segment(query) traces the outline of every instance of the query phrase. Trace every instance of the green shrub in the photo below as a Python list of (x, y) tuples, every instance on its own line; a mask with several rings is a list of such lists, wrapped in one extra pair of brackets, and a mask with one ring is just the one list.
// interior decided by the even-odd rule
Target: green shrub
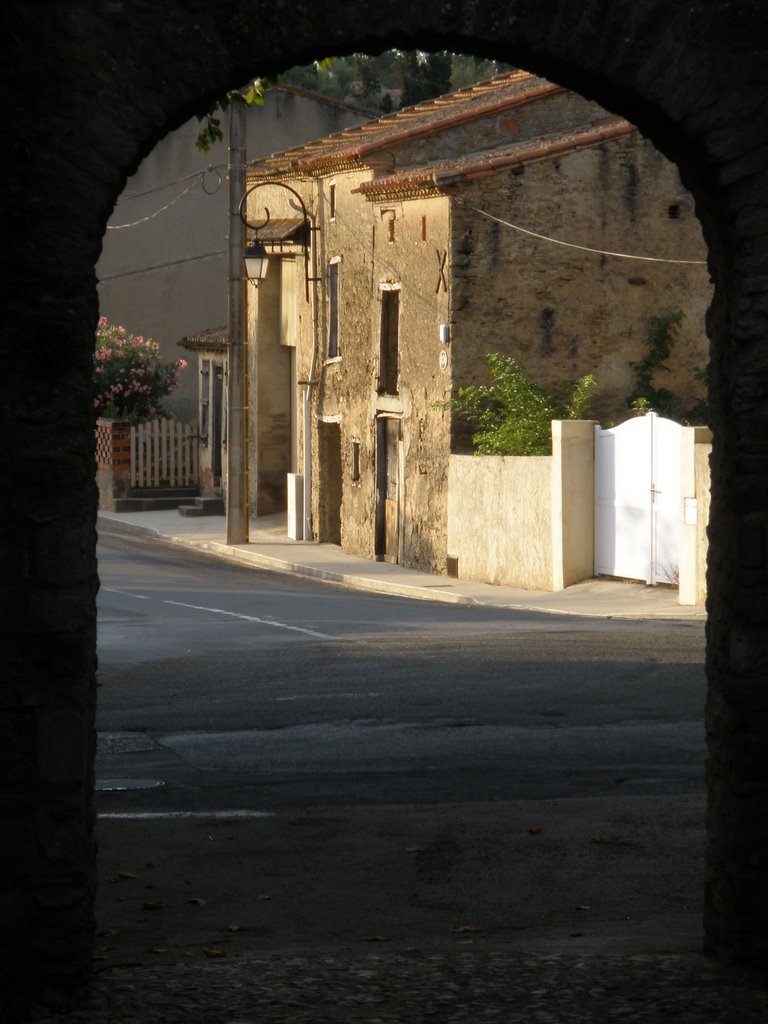
[(596, 385), (594, 377), (589, 373), (576, 381), (549, 391), (534, 382), (512, 357), (494, 353), (486, 357), (491, 379), (490, 385), (472, 385), (459, 388), (455, 397), (446, 405), (470, 422), (475, 455), (551, 455), (551, 420), (578, 419), (585, 413)]
[(162, 414), (162, 401), (178, 384), (178, 374), (187, 365), (185, 360), (165, 361), (160, 358), (158, 342), (128, 333), (124, 327), (111, 324), (102, 316), (97, 327), (94, 359), (95, 391), (94, 405), (97, 416), (112, 419), (121, 419), (136, 423)]

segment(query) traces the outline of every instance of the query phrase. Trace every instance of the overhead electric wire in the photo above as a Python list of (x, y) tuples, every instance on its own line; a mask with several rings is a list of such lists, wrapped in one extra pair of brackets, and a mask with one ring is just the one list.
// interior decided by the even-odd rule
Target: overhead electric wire
[[(599, 249), (555, 238), (520, 226), (467, 203), (462, 197), (456, 197), (456, 201), (476, 213), (513, 230), (538, 240), (593, 254), (609, 257), (646, 262), (677, 265), (706, 266), (706, 260), (688, 260), (653, 257)], [(210, 192), (202, 185), (206, 194), (214, 194), (220, 186), (222, 179), (218, 173), (219, 169), (227, 169), (228, 165), (222, 164), (209, 167), (160, 186), (140, 192), (127, 194), (119, 198), (123, 200), (139, 198), (165, 190), (165, 189), (194, 177), (194, 181), (168, 203), (152, 213), (132, 222), (116, 225), (107, 225), (107, 230), (119, 230), (138, 226), (152, 219), (169, 209), (190, 192), (197, 182), (204, 183), (206, 173), (217, 172), (218, 182), (216, 188)]]
[[(221, 185), (222, 179), (217, 167), (210, 167), (165, 185), (139, 193), (135, 193), (120, 197), (124, 199), (132, 199), (142, 197), (162, 191), (174, 184), (194, 178), (195, 180), (170, 201), (154, 212), (132, 222), (116, 225), (111, 224), (107, 225), (107, 230), (117, 230), (134, 227), (153, 219), (170, 208), (187, 194), (199, 183), (206, 194), (211, 195), (215, 193)], [(218, 179), (216, 188), (210, 191), (205, 186), (205, 175), (214, 171)]]
[(539, 240), (598, 255), (638, 261), (669, 264), (706, 266), (706, 260), (689, 260), (671, 259), (630, 254), (598, 249), (554, 238), (519, 226), (471, 205), (458, 196), (457, 201), (468, 209), (502, 225)]

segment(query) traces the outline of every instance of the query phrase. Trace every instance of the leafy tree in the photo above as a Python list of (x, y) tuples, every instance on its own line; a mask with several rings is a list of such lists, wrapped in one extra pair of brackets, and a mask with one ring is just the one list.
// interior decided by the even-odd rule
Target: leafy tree
[(309, 65), (295, 67), (290, 69), (280, 76), (279, 80), (281, 84), (290, 85), (317, 94), (322, 94), (323, 87), (319, 63), (314, 62)]
[(354, 54), (346, 57), (331, 57), (308, 66), (289, 69), (278, 79), (283, 83), (297, 86), (364, 109), (380, 109), (388, 113), (395, 105), (388, 93), (394, 92), (401, 95), (400, 105), (404, 106), (437, 96), (491, 77), (512, 68), (496, 61), (444, 52), (433, 54), (417, 51), (389, 50), (377, 55)]
[(513, 358), (494, 352), (485, 358), (492, 378), (490, 385), (471, 385), (459, 388), (455, 398), (446, 404), (471, 424), (475, 455), (551, 455), (551, 420), (556, 419), (579, 419), (584, 415), (596, 385), (594, 377), (589, 374), (570, 384), (556, 387), (550, 391), (535, 383)]
[(452, 55), (446, 52), (431, 54), (410, 51), (403, 54), (402, 58), (404, 70), (401, 106), (408, 106), (451, 92)]
[(382, 93), (381, 72), (377, 61), (372, 57), (362, 54), (354, 54), (354, 60), (357, 74), (356, 87), (356, 93), (359, 100), (374, 109), (380, 105)]
[(456, 90), (470, 86), (479, 81), (487, 80), (501, 74), (514, 70), (512, 65), (480, 57), (460, 54), (452, 54), (451, 89)]
[(195, 145), (200, 151), (207, 152), (215, 143), (224, 140), (220, 114), (233, 104), (263, 106), (266, 89), (280, 82), (366, 110), (380, 110), (387, 114), (396, 108), (388, 89), (401, 95), (400, 105), (405, 106), (427, 100), (510, 70), (511, 66), (482, 58), (441, 52), (432, 54), (419, 51), (390, 50), (378, 55), (354, 54), (350, 56), (325, 58), (308, 65), (291, 68), (278, 77), (258, 77), (244, 88), (231, 91), (197, 116), (201, 125)]

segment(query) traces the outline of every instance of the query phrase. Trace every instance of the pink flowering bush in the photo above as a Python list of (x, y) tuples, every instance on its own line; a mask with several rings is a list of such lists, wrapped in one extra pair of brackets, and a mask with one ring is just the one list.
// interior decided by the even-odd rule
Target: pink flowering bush
[(136, 423), (162, 414), (161, 402), (178, 385), (180, 372), (186, 365), (186, 360), (167, 361), (160, 359), (159, 344), (150, 339), (128, 333), (124, 327), (111, 324), (103, 317), (98, 321), (94, 359), (96, 393), (94, 400), (97, 417), (126, 420)]

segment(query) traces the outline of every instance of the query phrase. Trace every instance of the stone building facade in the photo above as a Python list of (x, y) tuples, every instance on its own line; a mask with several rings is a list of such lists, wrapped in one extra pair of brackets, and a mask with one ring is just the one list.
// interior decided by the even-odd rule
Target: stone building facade
[[(159, 142), (128, 182), (109, 221), (97, 267), (100, 309), (109, 321), (124, 324), (135, 333), (154, 338), (164, 359), (176, 359), (178, 339), (214, 329), (226, 320), (228, 271), (227, 236), (228, 231), (227, 138), (214, 142), (206, 154), (195, 148), (201, 122), (194, 116)], [(359, 123), (368, 115), (347, 105), (283, 84), (267, 89), (262, 105), (253, 104), (245, 112), (245, 151), (251, 160)], [(198, 380), (196, 359), (180, 374), (179, 385), (164, 403), (164, 408), (178, 419), (193, 422), (199, 417), (198, 395), (204, 392), (204, 382)], [(222, 132), (227, 133), (227, 115), (219, 110)]]
[[(447, 561), (447, 475), (449, 454), (467, 446), (466, 425), (444, 407), (460, 386), (488, 379), (484, 356), (497, 351), (514, 357), (535, 380), (550, 387), (592, 373), (598, 381), (591, 414), (605, 422), (625, 420), (651, 318), (682, 312), (684, 317), (674, 350), (658, 374), (660, 384), (677, 395), (683, 411), (701, 397), (708, 349), (703, 317), (711, 296), (700, 226), (677, 171), (634, 127), (579, 96), (526, 72), (514, 72), (252, 164), (249, 218), (275, 265), (252, 298), (251, 386), (258, 394), (251, 448), (252, 478), (270, 497), (257, 496), (257, 512), (281, 508), (280, 477), (302, 471), (306, 437), (311, 451), (311, 534), (358, 554), (445, 573)], [(299, 247), (282, 237), (299, 223), (291, 189), (301, 195), (311, 221), (312, 279), (308, 293)], [(299, 380), (310, 381), (311, 419), (302, 420)]]
[(766, 5), (738, 0), (647, 0), (642, 4), (621, 0), (478, 0), (399, 2), (369, 7), (343, 0), (300, 6), (281, 0), (172, 0), (162, 5), (42, 3), (5, 5), (0, 16), (6, 48), (1, 80), (11, 109), (24, 111), (5, 141), (3, 217), (0, 409), (2, 479), (7, 482), (0, 535), (2, 618), (0, 652), (0, 749), (3, 761), (0, 982), (5, 1008), (27, 997), (56, 1005), (82, 991), (92, 970), (96, 860), (93, 801), (96, 685), (96, 556), (92, 355), (98, 312), (95, 270), (105, 226), (127, 178), (166, 133), (252, 74), (274, 72), (330, 52), (447, 46), (460, 52), (484, 54), (540, 72), (631, 120), (679, 169), (702, 225), (715, 292), (707, 316), (711, 422), (713, 431), (707, 645), (708, 813), (703, 925), (704, 949), (726, 961), (763, 969), (768, 955), (768, 830), (765, 826), (768, 754), (768, 488), (768, 420), (768, 93), (763, 46), (768, 30)]

